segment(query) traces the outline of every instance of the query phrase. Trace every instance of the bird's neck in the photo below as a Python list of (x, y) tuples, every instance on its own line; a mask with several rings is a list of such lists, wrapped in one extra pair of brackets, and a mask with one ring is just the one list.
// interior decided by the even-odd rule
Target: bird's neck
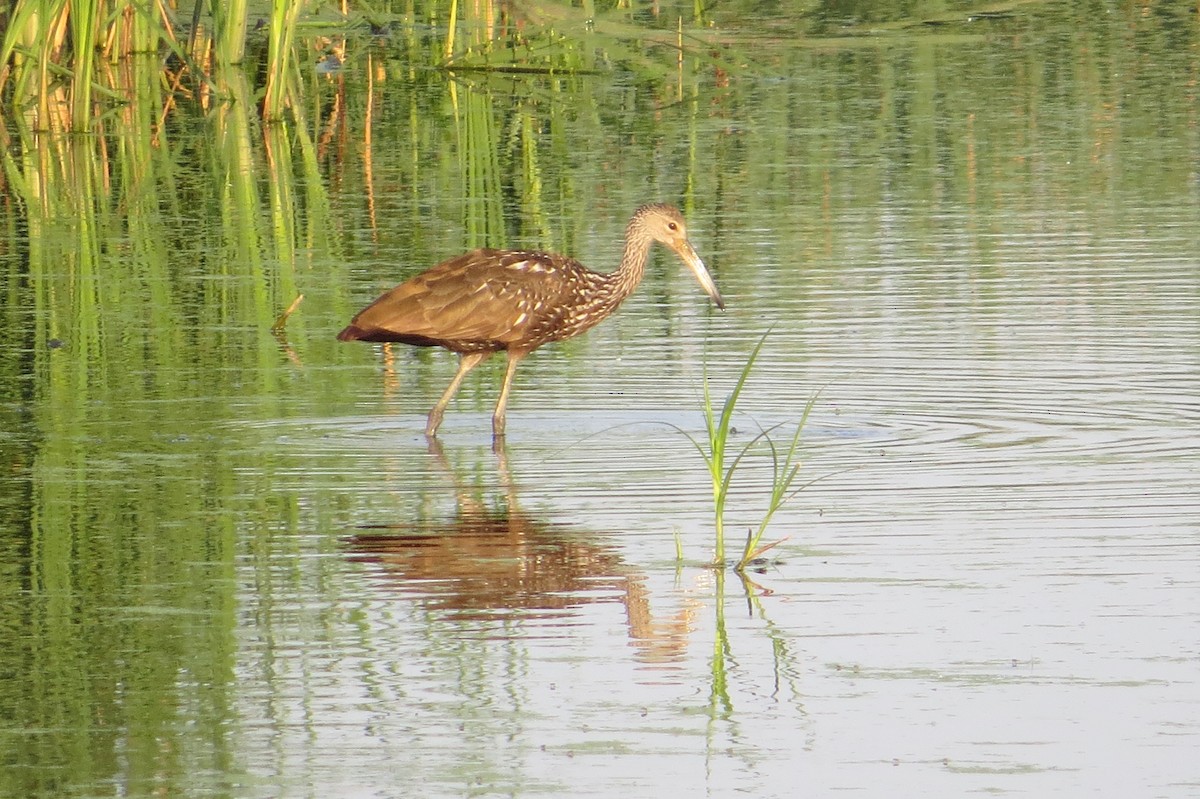
[(636, 288), (642, 280), (652, 241), (638, 229), (627, 229), (625, 246), (619, 266), (610, 273), (598, 273), (582, 267), (578, 274), (582, 282), (577, 288), (579, 298), (574, 304), (573, 310), (555, 332), (555, 339), (569, 338), (590, 329), (611, 314)]
[(624, 249), (620, 263), (616, 270), (603, 276), (603, 293), (608, 307), (615, 308), (634, 291), (643, 279), (652, 244), (652, 240), (635, 230), (627, 230)]

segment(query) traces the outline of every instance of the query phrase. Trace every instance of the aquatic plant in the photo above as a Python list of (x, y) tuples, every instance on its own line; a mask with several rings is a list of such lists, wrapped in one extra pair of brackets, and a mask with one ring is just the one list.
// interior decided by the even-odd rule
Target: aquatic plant
[(295, 56), (295, 30), (302, 6), (302, 2), (290, 2), (286, 0), (273, 0), (269, 23), (268, 52), (262, 114), (266, 122), (281, 122), (288, 97), (289, 79)]
[(715, 409), (706, 370), (703, 385), (703, 408), (706, 425), (707, 441), (702, 441), (688, 434), (689, 439), (703, 458), (712, 478), (714, 513), (715, 543), (714, 565), (725, 565), (725, 509), (735, 473), (743, 461), (760, 442), (764, 442), (769, 451), (772, 465), (772, 482), (767, 507), (756, 528), (749, 529), (741, 555), (734, 568), (740, 573), (751, 563), (782, 541), (763, 544), (762, 539), (775, 513), (804, 486), (792, 490), (801, 467), (798, 451), (801, 434), (817, 397), (810, 398), (787, 444), (781, 447), (771, 435), (787, 424), (781, 423), (761, 430), (730, 459), (728, 447), (733, 417), (738, 401), (770, 331), (764, 333), (750, 353), (733, 388), (725, 399), (718, 414)]
[[(152, 86), (170, 97), (164, 107), (196, 98), (205, 108), (211, 95), (231, 99), (219, 76), (249, 60), (266, 59), (260, 70), (248, 70), (262, 81), (254, 90), (264, 122), (278, 122), (292, 106), (305, 59), (298, 52), (301, 21), (308, 46), (321, 40), (361, 36), (364, 20), (386, 40), (403, 41), (409, 65), (422, 63), (455, 72), (561, 74), (601, 71), (618, 62), (643, 73), (663, 77), (677, 74), (683, 85), (682, 54), (694, 56), (696, 64), (719, 63), (727, 70), (735, 69), (741, 58), (715, 57), (716, 35), (704, 27), (704, 16), (693, 8), (663, 9), (647, 18), (630, 19), (628, 9), (577, 9), (569, 2), (547, 2), (531, 10), (502, 12), (492, 0), (471, 4), (429, 2), (410, 4), (404, 13), (343, 4), (336, 12), (305, 0), (236, 0), (192, 3), (190, 22), (161, 0), (16, 0), (0, 13), (0, 110), (36, 131), (96, 133), (106, 115), (120, 107), (134, 90)], [(164, 80), (134, 87), (123, 81), (119, 62), (139, 54), (159, 62)], [(445, 31), (441, 36), (419, 37), (416, 31), (431, 27)], [(252, 14), (264, 24), (250, 26)]]

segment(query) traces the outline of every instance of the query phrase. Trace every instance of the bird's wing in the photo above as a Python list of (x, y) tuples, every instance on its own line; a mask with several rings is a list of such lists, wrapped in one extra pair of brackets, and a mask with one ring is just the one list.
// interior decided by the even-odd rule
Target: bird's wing
[(484, 250), (473, 251), (441, 263), (385, 293), (353, 319), (351, 323), (380, 341), (386, 335), (393, 340), (421, 343), (468, 344), (498, 348), (533, 340), (541, 328), (555, 325), (569, 296), (572, 277), (583, 268), (569, 259), (536, 252)]

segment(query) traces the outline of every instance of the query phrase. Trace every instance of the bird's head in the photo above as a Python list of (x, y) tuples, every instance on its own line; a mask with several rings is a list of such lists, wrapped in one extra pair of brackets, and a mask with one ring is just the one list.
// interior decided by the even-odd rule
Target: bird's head
[(720, 309), (724, 309), (724, 302), (709, 272), (689, 241), (686, 222), (678, 209), (669, 204), (653, 204), (640, 207), (629, 224), (632, 228), (636, 228), (655, 241), (662, 243), (676, 253), (693, 274), (705, 292)]

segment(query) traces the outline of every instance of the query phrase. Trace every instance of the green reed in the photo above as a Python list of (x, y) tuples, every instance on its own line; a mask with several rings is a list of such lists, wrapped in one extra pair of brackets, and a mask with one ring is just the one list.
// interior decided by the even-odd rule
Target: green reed
[(273, 0), (269, 25), (268, 54), (263, 112), (264, 121), (275, 122), (281, 120), (286, 102), (290, 94), (289, 89), (295, 57), (295, 33), (299, 14), (304, 4), (298, 0)]
[[(212, 4), (214, 34), (213, 38), (214, 54), (219, 63), (228, 66), (242, 63), (245, 53), (248, 14), (246, 0), (228, 0), (228, 2), (218, 2)], [(198, 23), (199, 14), (194, 19)], [(197, 13), (200, 7), (197, 3)]]
[[(122, 105), (132, 88), (112, 66), (136, 53), (159, 53), (164, 46), (191, 70), (198, 72), (196, 39), (199, 34), (201, 4), (196, 5), (190, 37), (193, 46), (185, 49), (179, 42), (173, 21), (163, 4), (141, 3), (130, 0), (16, 0), (9, 9), (8, 26), (0, 40), (0, 101), (5, 109), (37, 131), (99, 132), (107, 109)], [(267, 31), (268, 49), (264, 83), (263, 115), (266, 120), (278, 120), (287, 102), (295, 65), (294, 53), (297, 21), (308, 4), (302, 0), (272, 0)], [(248, 34), (248, 0), (211, 3), (212, 17), (211, 49), (216, 65), (226, 67), (243, 63)], [(162, 70), (176, 69), (164, 60)]]
[[(328, 36), (346, 36), (355, 29), (352, 18), (334, 15), (309, 0), (189, 0), (173, 10), (159, 0), (12, 0), (0, 38), (0, 112), (35, 131), (103, 133), (106, 116), (124, 103), (130, 92), (141, 90), (129, 83), (119, 65), (132, 54), (157, 54), (165, 80), (148, 83), (167, 98), (161, 105), (168, 111), (195, 98), (207, 112), (213, 89), (219, 102), (230, 99), (213, 74), (244, 63), (248, 53), (266, 52), (259, 85), (254, 88), (265, 121), (277, 122), (292, 103), (303, 62), (295, 57), (301, 16), (308, 15), (305, 30)], [(409, 4), (407, 13), (370, 12), (384, 21), (392, 18), (407, 31), (409, 64), (436, 63), (455, 72), (572, 74), (600, 72), (617, 62), (643, 75), (684, 82), (683, 54), (699, 69), (712, 62), (727, 71), (736, 70), (746, 54), (713, 47), (718, 41), (683, 1), (648, 18), (633, 18), (626, 7), (608, 8), (587, 0), (580, 9), (567, 0), (547, 0), (501, 17), (498, 3), (425, 0)], [(422, 20), (444, 27), (444, 35), (422, 44), (411, 29)], [(248, 25), (251, 14), (267, 19), (262, 33)], [(251, 48), (248, 43), (265, 36), (266, 48)]]
[(749, 530), (741, 555), (734, 568), (740, 573), (754, 560), (779, 542), (762, 545), (762, 539), (773, 516), (800, 488), (792, 490), (801, 467), (798, 455), (800, 437), (816, 398), (810, 399), (787, 445), (780, 446), (771, 434), (783, 427), (783, 423), (762, 430), (730, 457), (729, 438), (733, 432), (732, 421), (737, 404), (769, 333), (769, 330), (759, 340), (749, 355), (733, 388), (721, 406), (720, 413), (716, 411), (706, 374), (703, 386), (703, 409), (706, 423), (707, 443), (688, 436), (708, 466), (713, 488), (715, 543), (714, 565), (721, 566), (725, 563), (725, 510), (736, 470), (761, 441), (769, 450), (772, 466), (772, 484), (767, 506), (756, 529)]
[(84, 132), (88, 130), (92, 117), (92, 85), (93, 65), (96, 52), (96, 38), (99, 32), (97, 4), (83, 0), (76, 0), (69, 3), (71, 18), (70, 28), (75, 59), (71, 84), (71, 131), (76, 132)]

